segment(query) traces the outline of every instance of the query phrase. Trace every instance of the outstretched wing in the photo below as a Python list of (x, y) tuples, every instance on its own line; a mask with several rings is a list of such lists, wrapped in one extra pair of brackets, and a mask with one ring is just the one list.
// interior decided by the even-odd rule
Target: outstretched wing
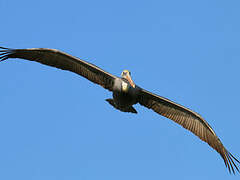
[(111, 91), (112, 91), (113, 85), (114, 85), (114, 81), (117, 77), (107, 72), (92, 64), (75, 57), (63, 52), (53, 49), (40, 48), (24, 49), (7, 49), (9, 48), (0, 47), (0, 61), (3, 61), (9, 58), (19, 58), (37, 62), (50, 66), (58, 68), (63, 70), (67, 70), (78, 74), (97, 84), (98, 84), (107, 89)]
[(207, 143), (220, 154), (223, 159), (226, 166), (229, 170), (231, 174), (231, 172), (235, 173), (235, 168), (239, 173), (239, 170), (234, 160), (238, 163), (240, 163), (230, 152), (228, 152), (209, 124), (198, 114), (195, 112), (182, 106), (171, 101), (163, 97), (154, 94), (143, 89), (141, 89), (138, 101), (141, 105), (153, 110), (157, 113), (170, 119), (179, 124), (193, 133), (201, 139)]

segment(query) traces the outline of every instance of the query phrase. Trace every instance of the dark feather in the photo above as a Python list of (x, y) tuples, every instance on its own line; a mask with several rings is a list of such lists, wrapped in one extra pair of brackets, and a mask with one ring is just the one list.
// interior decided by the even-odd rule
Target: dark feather
[(239, 173), (239, 170), (237, 166), (233, 160), (234, 160), (238, 163), (240, 163), (232, 154), (227, 151), (218, 137), (211, 127), (200, 115), (193, 111), (173, 102), (163, 97), (154, 94), (142, 89), (139, 96), (138, 101), (140, 104), (148, 108), (153, 110), (157, 113), (170, 119), (179, 124), (193, 133), (201, 139), (207, 143), (220, 154), (223, 159), (226, 166), (229, 170), (231, 174), (231, 172), (235, 173), (235, 168)]
[(42, 48), (22, 49), (10, 49), (2, 47), (0, 47), (2, 53), (0, 55), (0, 61), (3, 61), (9, 58), (19, 58), (37, 62), (50, 66), (58, 68), (63, 70), (67, 70), (78, 74), (97, 84), (98, 84), (107, 89), (111, 91), (112, 91), (113, 86), (116, 76), (113, 75), (109, 73), (90, 63), (84, 61), (80, 59), (63, 52), (57, 50), (51, 49)]

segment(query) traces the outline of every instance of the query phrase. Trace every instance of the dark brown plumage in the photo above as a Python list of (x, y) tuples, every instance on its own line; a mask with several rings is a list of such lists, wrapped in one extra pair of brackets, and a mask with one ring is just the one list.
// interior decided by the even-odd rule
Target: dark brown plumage
[(0, 61), (3, 61), (8, 58), (18, 58), (39, 62), (39, 63), (58, 68), (63, 70), (67, 70), (78, 74), (97, 84), (98, 84), (107, 89), (111, 91), (112, 91), (113, 84), (114, 80), (116, 77), (104, 71), (98, 67), (90, 63), (88, 63), (80, 59), (65, 53), (52, 49), (41, 48), (23, 49), (8, 49), (1, 47), (0, 48), (5, 49), (5, 50), (0, 51), (1, 52), (2, 52), (1, 56)]
[(165, 98), (151, 93), (145, 90), (142, 90), (141, 93), (139, 100), (139, 103), (144, 106), (155, 111), (157, 113), (170, 119), (179, 124), (185, 128), (189, 130), (197, 136), (202, 140), (206, 142), (214, 149), (220, 154), (223, 159), (226, 166), (228, 167), (229, 171), (235, 173), (234, 168), (234, 166), (238, 172), (239, 170), (233, 159), (240, 163), (232, 154), (227, 151), (220, 140), (215, 133), (211, 127), (200, 115), (195, 112), (171, 101)]
[(230, 152), (228, 152), (209, 124), (198, 114), (195, 112), (171, 101), (163, 97), (154, 94), (139, 87), (134, 84), (130, 76), (130, 72), (126, 70), (122, 72), (122, 78), (119, 78), (107, 72), (92, 64), (70, 55), (57, 50), (41, 48), (25, 49), (11, 49), (0, 47), (0, 61), (3, 61), (9, 58), (19, 58), (37, 62), (54, 67), (64, 70), (67, 70), (76, 73), (101, 86), (113, 92), (113, 99), (107, 99), (110, 105), (124, 112), (128, 112), (137, 113), (137, 112), (132, 105), (138, 103), (154, 111), (159, 114), (168, 118), (179, 124), (193, 133), (208, 144), (220, 154), (223, 159), (225, 164), (229, 171), (235, 173), (235, 170), (239, 171), (238, 167), (236, 163), (240, 163)]

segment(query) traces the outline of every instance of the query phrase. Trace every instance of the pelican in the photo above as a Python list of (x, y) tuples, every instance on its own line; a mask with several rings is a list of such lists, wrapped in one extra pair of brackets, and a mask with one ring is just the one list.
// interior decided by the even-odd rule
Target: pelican
[(219, 153), (230, 173), (235, 173), (235, 171), (239, 172), (239, 167), (240, 161), (233, 156), (224, 146), (210, 125), (197, 113), (166, 98), (154, 94), (138, 86), (134, 83), (128, 70), (124, 70), (119, 77), (113, 75), (90, 63), (55, 49), (40, 48), (22, 49), (11, 49), (3, 47), (0, 47), (0, 62), (12, 58), (18, 58), (38, 62), (42, 64), (69, 71), (76, 73), (108, 90), (113, 92), (113, 98), (107, 99), (105, 100), (113, 107), (123, 112), (137, 113), (136, 109), (132, 106), (138, 103), (143, 106), (154, 111), (159, 114), (177, 123), (193, 133)]

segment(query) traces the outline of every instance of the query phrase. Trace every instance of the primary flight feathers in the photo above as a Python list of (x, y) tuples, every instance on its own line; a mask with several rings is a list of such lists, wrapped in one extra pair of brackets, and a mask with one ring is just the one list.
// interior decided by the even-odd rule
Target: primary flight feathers
[(113, 99), (107, 99), (107, 102), (115, 108), (124, 112), (128, 112), (137, 113), (133, 105), (137, 103), (150, 109), (163, 116), (170, 119), (179, 124), (193, 133), (208, 144), (220, 154), (223, 159), (225, 164), (229, 171), (235, 173), (236, 169), (239, 173), (239, 169), (236, 163), (240, 163), (230, 152), (228, 152), (209, 124), (197, 113), (165, 98), (147, 91), (134, 84), (129, 71), (124, 70), (121, 77), (118, 77), (111, 74), (92, 64), (63, 52), (53, 49), (40, 48), (24, 49), (11, 49), (0, 47), (0, 61), (3, 61), (9, 58), (19, 58), (37, 62), (64, 70), (67, 70), (78, 74), (95, 83), (100, 85), (106, 89), (113, 92)]

